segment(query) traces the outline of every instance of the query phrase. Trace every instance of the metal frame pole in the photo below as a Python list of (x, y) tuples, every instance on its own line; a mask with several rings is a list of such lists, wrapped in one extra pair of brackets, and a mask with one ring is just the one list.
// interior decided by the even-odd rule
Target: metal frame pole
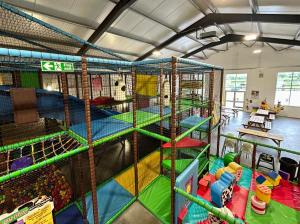
[(82, 57), (82, 83), (83, 95), (85, 103), (85, 115), (86, 123), (87, 135), (87, 139), (89, 147), (88, 152), (90, 170), (92, 195), (93, 211), (94, 222), (95, 224), (99, 222), (98, 207), (97, 195), (96, 190), (96, 178), (95, 165), (93, 147), (92, 142), (92, 138), (91, 117), (90, 108), (89, 93), (88, 82), (87, 65), (87, 61), (85, 57)]
[[(220, 86), (221, 84), (220, 89), (220, 107), (219, 105), (220, 113), (220, 121), (218, 122), (221, 122), (222, 113), (222, 109), (223, 95), (223, 85), (224, 79), (223, 81), (224, 77), (224, 71), (222, 68), (221, 73), (221, 77), (220, 77), (221, 79)], [(221, 125), (219, 125), (218, 128), (217, 144), (217, 157), (219, 157), (220, 145), (220, 139), (221, 129)]]
[[(133, 133), (133, 145), (134, 161), (134, 165), (135, 189), (135, 196), (137, 196), (139, 192), (138, 181), (138, 169), (137, 165), (138, 161), (138, 134), (136, 130)], [(136, 128), (137, 124), (136, 114), (137, 108), (137, 103), (136, 84), (136, 73), (135, 68), (132, 68), (132, 85), (133, 97), (132, 101), (133, 107), (133, 127)]]
[(174, 190), (176, 178), (175, 168), (176, 152), (176, 76), (177, 62), (177, 58), (173, 57), (172, 56), (172, 60), (171, 64), (172, 68), (171, 79), (171, 106), (172, 104), (171, 111), (171, 224), (175, 223), (175, 192)]

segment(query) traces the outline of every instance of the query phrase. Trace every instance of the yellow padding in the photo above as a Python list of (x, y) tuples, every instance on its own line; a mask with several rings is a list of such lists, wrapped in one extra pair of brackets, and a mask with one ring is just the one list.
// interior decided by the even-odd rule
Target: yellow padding
[[(138, 164), (138, 180), (139, 191), (141, 191), (148, 185), (159, 175), (160, 171), (160, 167), (159, 163), (160, 159), (160, 153), (157, 151), (142, 159)], [(115, 178), (116, 181), (133, 195), (134, 195), (135, 191), (134, 186), (134, 168), (133, 166)]]
[(137, 74), (136, 87), (137, 94), (145, 96), (155, 96), (157, 95), (158, 81), (158, 76), (154, 75), (149, 75)]

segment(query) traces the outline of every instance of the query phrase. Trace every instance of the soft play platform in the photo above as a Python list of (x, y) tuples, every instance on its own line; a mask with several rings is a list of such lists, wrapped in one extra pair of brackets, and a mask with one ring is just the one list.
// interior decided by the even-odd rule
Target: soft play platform
[[(200, 117), (195, 115), (188, 117), (182, 120), (179, 125), (184, 128), (191, 128), (195, 126), (195, 125), (200, 123), (201, 122), (207, 118)], [(204, 131), (204, 132), (208, 130), (209, 124), (208, 120), (207, 122), (202, 125), (195, 130), (200, 131)]]
[[(138, 110), (137, 112), (136, 110), (136, 119), (137, 125), (145, 123), (151, 121), (151, 120), (159, 117), (159, 115), (157, 114), (147, 112)], [(127, 122), (132, 124), (133, 122), (133, 112), (125, 112), (127, 113), (122, 113), (117, 115), (111, 116), (114, 118), (122, 121)]]
[[(102, 138), (122, 131), (132, 127), (132, 124), (116, 119), (112, 117), (105, 117), (107, 118), (97, 119), (99, 120), (94, 120), (91, 122), (92, 126), (92, 141), (95, 141)], [(78, 135), (84, 138), (84, 139), (88, 139), (87, 138), (86, 122), (75, 125), (73, 125), (69, 128)]]
[[(160, 114), (160, 106), (158, 105), (156, 106), (152, 106), (144, 108), (141, 109), (141, 111), (147, 112), (155, 114)], [(171, 108), (169, 107), (163, 107), (163, 115), (171, 114)]]
[(74, 203), (69, 206), (70, 207), (65, 208), (65, 209), (55, 216), (55, 222), (58, 224), (83, 224), (83, 221), (81, 212), (75, 203)]
[[(109, 219), (116, 215), (118, 211), (119, 211), (128, 204), (130, 203), (133, 198), (133, 195), (116, 182), (114, 179), (113, 179), (103, 185), (98, 187), (97, 192), (98, 203), (99, 223), (102, 224), (106, 223)], [(86, 195), (87, 214), (87, 218), (89, 223), (92, 224), (94, 223), (93, 217), (92, 198), (91, 194)]]

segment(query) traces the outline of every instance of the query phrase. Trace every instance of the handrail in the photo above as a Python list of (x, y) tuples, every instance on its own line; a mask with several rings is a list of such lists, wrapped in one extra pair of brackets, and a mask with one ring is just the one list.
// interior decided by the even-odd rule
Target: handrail
[(241, 220), (236, 218), (234, 218), (220, 211), (218, 208), (211, 205), (210, 204), (198, 199), (192, 195), (190, 194), (189, 194), (183, 190), (176, 187), (174, 187), (174, 191), (178, 193), (189, 200), (199, 205), (213, 214), (217, 217), (225, 221), (226, 221), (230, 224), (242, 224), (245, 223)]

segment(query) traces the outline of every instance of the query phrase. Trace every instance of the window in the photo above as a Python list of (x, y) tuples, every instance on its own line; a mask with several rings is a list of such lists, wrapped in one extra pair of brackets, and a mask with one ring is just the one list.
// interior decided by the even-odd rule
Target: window
[(276, 105), (279, 101), (282, 105), (293, 106), (300, 106), (300, 72), (280, 72), (282, 73), (278, 73), (277, 77), (276, 94), (275, 99), (275, 103)]
[(226, 75), (225, 84), (225, 99), (226, 107), (235, 108), (233, 107), (239, 108), (243, 108), (244, 104), (244, 99), (246, 88), (247, 78), (247, 74), (228, 74)]

